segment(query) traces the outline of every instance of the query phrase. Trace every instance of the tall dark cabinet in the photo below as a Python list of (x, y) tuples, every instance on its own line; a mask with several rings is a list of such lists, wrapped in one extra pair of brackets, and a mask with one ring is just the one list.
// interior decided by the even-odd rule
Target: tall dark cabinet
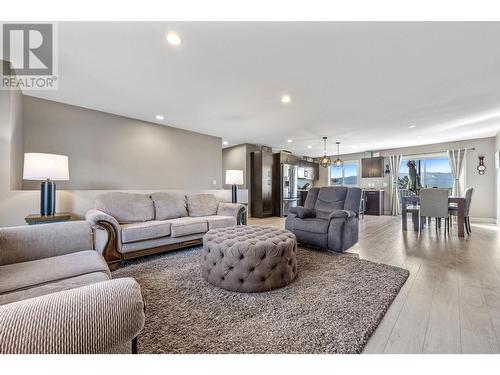
[(273, 215), (273, 157), (272, 152), (265, 150), (251, 152), (251, 169), (251, 189), (252, 193), (251, 204), (251, 216), (259, 218), (268, 217)]

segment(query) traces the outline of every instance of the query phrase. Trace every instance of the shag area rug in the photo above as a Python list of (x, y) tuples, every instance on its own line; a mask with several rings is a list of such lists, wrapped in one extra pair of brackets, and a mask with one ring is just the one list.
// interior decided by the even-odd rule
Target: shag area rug
[(337, 255), (298, 247), (297, 259), (299, 270), (297, 278), (289, 285), (283, 288), (268, 292), (250, 294), (225, 291), (207, 283), (201, 276), (202, 248), (197, 248), (143, 258), (113, 272), (113, 278), (132, 276), (140, 283), (146, 306), (146, 324), (138, 339), (139, 353), (360, 353), (409, 275), (407, 270), (383, 264), (378, 264), (347, 255)]

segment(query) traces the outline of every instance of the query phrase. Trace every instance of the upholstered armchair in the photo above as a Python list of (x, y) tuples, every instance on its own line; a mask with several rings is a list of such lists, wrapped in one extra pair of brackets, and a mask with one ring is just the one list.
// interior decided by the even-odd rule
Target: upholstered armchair
[(295, 234), (299, 243), (310, 246), (342, 253), (358, 242), (359, 213), (362, 193), (360, 188), (334, 187), (310, 188), (304, 206), (290, 208), (284, 227)]

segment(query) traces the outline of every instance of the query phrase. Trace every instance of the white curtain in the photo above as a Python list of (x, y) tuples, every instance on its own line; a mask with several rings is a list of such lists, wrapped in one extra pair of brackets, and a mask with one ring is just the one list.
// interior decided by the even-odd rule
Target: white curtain
[(400, 200), (397, 183), (398, 183), (399, 172), (402, 155), (393, 155), (389, 157), (389, 164), (391, 175), (390, 179), (391, 185), (390, 184), (391, 208), (391, 215), (395, 216), (399, 215), (401, 211), (401, 207)]
[(464, 170), (465, 158), (466, 153), (466, 149), (458, 149), (456, 150), (448, 150), (447, 153), (451, 169), (454, 179), (453, 190), (452, 195), (457, 196), (463, 196), (463, 183), (461, 183), (461, 177)]

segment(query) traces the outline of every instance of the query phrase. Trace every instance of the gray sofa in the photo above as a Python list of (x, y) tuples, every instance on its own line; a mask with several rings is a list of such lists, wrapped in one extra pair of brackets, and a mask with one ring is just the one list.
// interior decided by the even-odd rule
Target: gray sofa
[(362, 193), (360, 188), (335, 187), (311, 188), (307, 196), (304, 207), (295, 207), (291, 208), (285, 222), (285, 228), (295, 234), (298, 242), (307, 245), (339, 252), (343, 252), (358, 242), (359, 213)]
[(86, 221), (79, 221), (31, 226), (0, 228), (0, 353), (60, 353), (134, 353), (135, 339), (144, 325), (144, 305), (139, 285), (133, 278), (111, 279), (111, 274), (103, 258), (94, 248), (92, 229)]
[[(213, 194), (207, 194), (187, 195), (181, 192), (159, 192), (148, 195), (118, 192), (112, 192), (97, 196), (95, 200), (95, 208), (86, 213), (86, 218), (95, 229), (97, 239), (103, 249), (103, 256), (111, 267), (119, 261), (160, 252), (187, 247), (202, 243), (202, 237), (210, 229), (234, 226), (239, 224), (245, 207), (240, 204), (219, 202)], [(102, 237), (108, 241), (103, 245)]]

